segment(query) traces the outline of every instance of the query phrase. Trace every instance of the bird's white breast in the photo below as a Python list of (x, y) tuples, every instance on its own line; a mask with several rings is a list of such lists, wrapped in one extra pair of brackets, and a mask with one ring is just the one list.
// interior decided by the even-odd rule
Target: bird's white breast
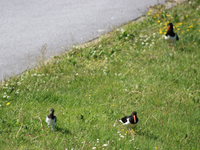
[(175, 43), (176, 41), (177, 35), (175, 33), (175, 36), (171, 37), (173, 36), (168, 35), (166, 36), (165, 34), (165, 40), (169, 43)]
[(46, 121), (48, 124), (49, 125), (53, 125), (54, 127), (55, 123), (55, 119), (51, 119), (47, 117), (46, 116)]

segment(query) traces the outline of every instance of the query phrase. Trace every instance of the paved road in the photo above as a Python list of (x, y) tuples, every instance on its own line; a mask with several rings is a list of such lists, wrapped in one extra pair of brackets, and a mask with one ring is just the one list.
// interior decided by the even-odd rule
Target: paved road
[(1, 0), (0, 5), (0, 81), (4, 78), (17, 74), (36, 64), (36, 59), (40, 53), (40, 51), (45, 44), (47, 49), (46, 54), (48, 58), (63, 52), (65, 49), (74, 44), (81, 44), (93, 39), (106, 32), (111, 30), (115, 26), (119, 26), (142, 15), (147, 9), (148, 7), (158, 3), (162, 3), (166, 0)]

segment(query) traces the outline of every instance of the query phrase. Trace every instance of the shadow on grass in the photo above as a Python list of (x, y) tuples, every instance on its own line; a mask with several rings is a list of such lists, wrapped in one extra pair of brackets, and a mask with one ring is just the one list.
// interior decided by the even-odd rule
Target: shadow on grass
[(146, 137), (147, 138), (153, 140), (151, 139), (155, 140), (158, 140), (159, 137), (151, 133), (146, 132), (146, 133), (139, 131), (138, 130), (137, 135)]
[(73, 134), (69, 131), (71, 130), (61, 128), (58, 126), (55, 127), (56, 130), (54, 130), (62, 133), (65, 134), (71, 134), (69, 135)]

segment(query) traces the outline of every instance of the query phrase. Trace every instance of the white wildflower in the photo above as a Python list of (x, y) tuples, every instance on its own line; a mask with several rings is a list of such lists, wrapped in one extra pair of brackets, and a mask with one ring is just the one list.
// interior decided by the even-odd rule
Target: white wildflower
[(103, 144), (104, 147), (107, 147), (109, 145), (107, 144)]
[(92, 147), (92, 149), (96, 149), (96, 147)]
[(123, 33), (126, 31), (122, 28), (121, 31)]

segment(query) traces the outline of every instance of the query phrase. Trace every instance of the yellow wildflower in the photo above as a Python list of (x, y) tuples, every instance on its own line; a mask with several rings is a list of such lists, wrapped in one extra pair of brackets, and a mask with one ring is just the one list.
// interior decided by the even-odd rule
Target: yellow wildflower
[(23, 146), (20, 147), (23, 148)]
[(132, 129), (131, 128), (131, 133), (134, 134), (136, 132)]
[(196, 19), (193, 19), (194, 22)]
[(170, 18), (173, 19), (173, 17)]
[(186, 18), (188, 18), (188, 15), (186, 15)]
[(196, 44), (195, 42), (194, 44)]
[(155, 149), (158, 149), (158, 147), (155, 147)]
[(167, 15), (165, 16), (170, 17), (172, 15)]
[(91, 96), (91, 94), (88, 95)]
[(160, 28), (159, 33), (162, 34), (162, 30)]
[(148, 13), (148, 15), (151, 15), (151, 13)]
[(162, 14), (161, 10), (160, 12), (159, 10), (158, 13)]
[(178, 23), (178, 25), (182, 25), (182, 23)]
[(189, 29), (186, 30), (189, 31)]
[(149, 10), (149, 12), (152, 12), (152, 10)]
[(159, 16), (159, 14), (156, 14), (156, 16)]
[(158, 23), (160, 23), (160, 20), (158, 20)]
[(154, 19), (157, 17), (153, 16)]
[(5, 105), (10, 105), (10, 102), (9, 102)]
[(178, 27), (177, 30), (180, 30)]
[(114, 106), (116, 105), (111, 105)]

